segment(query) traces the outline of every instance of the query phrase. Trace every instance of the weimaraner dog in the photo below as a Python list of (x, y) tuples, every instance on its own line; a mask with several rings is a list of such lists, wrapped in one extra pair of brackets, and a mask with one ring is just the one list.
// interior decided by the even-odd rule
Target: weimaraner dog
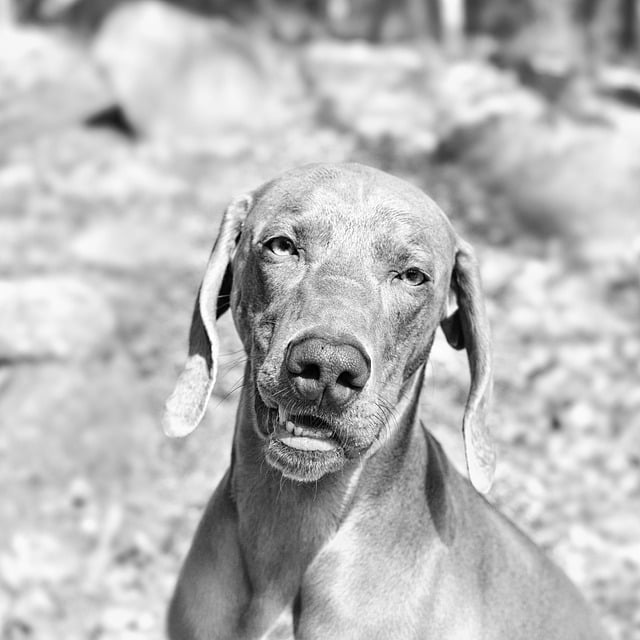
[[(602, 630), (573, 586), (542, 552), (482, 497), (492, 482), (495, 457), (485, 422), (492, 383), (490, 341), (476, 258), (437, 205), (418, 189), (388, 174), (357, 164), (316, 164), (293, 170), (233, 201), (227, 208), (195, 303), (186, 365), (167, 404), (164, 425), (168, 436), (185, 436), (202, 420), (216, 376), (219, 347), (215, 321), (229, 307), (248, 357), (235, 428), (230, 467), (209, 502), (182, 571), (169, 611), (169, 635), (174, 640), (269, 638), (276, 622), (290, 616), (290, 636), (300, 639), (579, 640), (603, 638)], [(462, 430), (470, 482), (452, 467), (438, 443), (416, 415), (426, 364), (438, 326), (455, 349), (466, 349), (471, 377)]]

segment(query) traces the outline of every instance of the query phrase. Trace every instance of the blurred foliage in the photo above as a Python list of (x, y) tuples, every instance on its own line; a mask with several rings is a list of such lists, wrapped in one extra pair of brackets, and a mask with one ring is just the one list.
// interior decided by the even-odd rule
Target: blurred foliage
[[(292, 20), (292, 14), (307, 22), (306, 29), (299, 25), (305, 36), (321, 31), (345, 37), (363, 37), (374, 40), (396, 37), (432, 37), (440, 40), (447, 27), (447, 2), (461, 12), (457, 28), (469, 35), (487, 34), (505, 40), (514, 38), (538, 24), (543, 25), (545, 39), (566, 34), (567, 29), (584, 33), (590, 44), (602, 55), (637, 52), (639, 43), (640, 12), (638, 0), (484, 0), (405, 0), (398, 2), (381, 0), (165, 0), (180, 8), (206, 15), (228, 16), (240, 20), (258, 16), (271, 23), (277, 33), (281, 23)], [(112, 10), (131, 0), (4, 0), (19, 20), (37, 22), (62, 22), (75, 27), (95, 29)]]

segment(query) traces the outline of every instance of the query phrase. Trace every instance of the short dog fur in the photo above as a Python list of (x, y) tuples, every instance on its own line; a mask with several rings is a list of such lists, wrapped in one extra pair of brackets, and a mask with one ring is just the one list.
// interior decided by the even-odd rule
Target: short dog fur
[[(496, 460), (485, 422), (492, 382), (490, 340), (477, 263), (471, 246), (459, 237), (439, 207), (418, 189), (388, 174), (358, 164), (318, 164), (295, 169), (234, 200), (227, 208), (195, 303), (186, 365), (167, 404), (164, 425), (168, 436), (185, 436), (201, 421), (215, 381), (218, 353), (215, 319), (229, 308), (248, 357), (235, 428), (230, 467), (209, 502), (178, 581), (168, 617), (171, 640), (243, 639), (269, 637), (277, 621), (290, 614), (290, 635), (298, 639), (581, 640), (603, 638), (602, 631), (574, 587), (543, 553), (481, 496), (491, 485)], [(471, 377), (462, 427), (469, 481), (452, 468), (440, 446), (416, 415), (426, 364), (438, 326), (455, 349), (466, 349)]]

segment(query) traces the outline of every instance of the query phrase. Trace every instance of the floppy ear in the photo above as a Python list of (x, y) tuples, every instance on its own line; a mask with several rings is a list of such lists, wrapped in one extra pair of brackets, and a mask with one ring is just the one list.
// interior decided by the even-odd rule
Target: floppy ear
[(214, 321), (229, 308), (232, 279), (230, 260), (244, 221), (252, 203), (252, 196), (244, 196), (235, 200), (227, 207), (197, 295), (190, 329), (188, 358), (174, 390), (166, 404), (162, 422), (165, 435), (172, 437), (184, 437), (197, 427), (203, 416), (216, 379), (219, 342)]
[(473, 250), (469, 244), (463, 241), (459, 241), (452, 278), (452, 289), (457, 299), (458, 308), (453, 313), (441, 320), (441, 326), (450, 345), (457, 349), (466, 348), (470, 368), (471, 382), (463, 420), (463, 434), (467, 467), (470, 479), (475, 488), (482, 493), (488, 492), (491, 486), (495, 470), (496, 456), (487, 424), (487, 417), (492, 388), (492, 373), (490, 331), (482, 294), (479, 269)]

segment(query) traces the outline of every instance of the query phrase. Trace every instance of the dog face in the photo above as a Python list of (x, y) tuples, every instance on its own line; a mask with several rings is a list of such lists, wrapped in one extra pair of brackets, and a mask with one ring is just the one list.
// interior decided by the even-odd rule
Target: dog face
[[(214, 380), (217, 345), (213, 314), (230, 306), (248, 357), (255, 410), (254, 435), (262, 441), (265, 460), (288, 478), (306, 483), (341, 469), (348, 461), (365, 459), (383, 445), (396, 424), (394, 409), (415, 375), (426, 362), (438, 325), (456, 348), (467, 347), (472, 371), (472, 391), (467, 408), (468, 425), (480, 423), (490, 384), (488, 343), (477, 273), (469, 247), (458, 238), (442, 211), (424, 193), (395, 177), (360, 165), (314, 165), (291, 171), (230, 205), (202, 284), (191, 333), (191, 357), (168, 406), (169, 426), (180, 432), (191, 430), (199, 420)], [(467, 450), (489, 451), (483, 429), (470, 429)], [(450, 299), (457, 298), (459, 310), (448, 314)]]
[(455, 235), (445, 218), (424, 195), (392, 177), (355, 168), (337, 170), (321, 167), (292, 173), (262, 189), (246, 219), (233, 263), (234, 282), (230, 301), (235, 321), (251, 363), (258, 434), (264, 441), (266, 460), (289, 478), (308, 482), (341, 468), (346, 460), (365, 457), (385, 439), (393, 411), (405, 383), (427, 358), (433, 336), (445, 310), (455, 255)]

